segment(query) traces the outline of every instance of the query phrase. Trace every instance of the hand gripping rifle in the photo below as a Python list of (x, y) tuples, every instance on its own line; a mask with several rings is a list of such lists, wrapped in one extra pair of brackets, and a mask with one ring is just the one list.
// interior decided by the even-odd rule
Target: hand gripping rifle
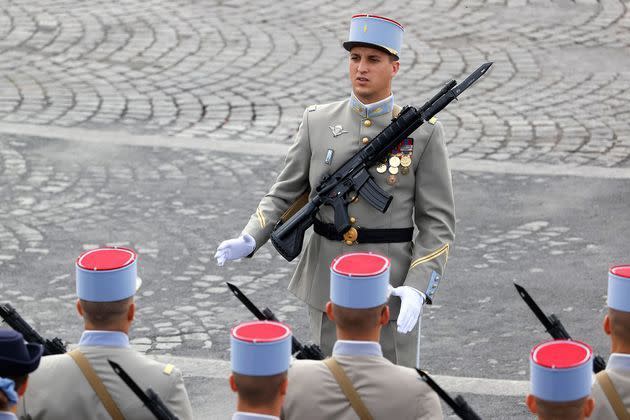
[(131, 377), (127, 374), (119, 364), (108, 359), (109, 364), (117, 375), (122, 379), (158, 420), (178, 420), (178, 417), (175, 416), (163, 402), (157, 394), (150, 388), (147, 389), (146, 393), (141, 389)]
[(279, 221), (271, 235), (272, 244), (286, 260), (291, 261), (301, 252), (305, 232), (314, 222), (315, 216), (323, 204), (334, 208), (334, 224), (338, 234), (344, 234), (352, 227), (348, 214), (348, 204), (354, 197), (350, 198), (351, 192), (355, 192), (380, 212), (385, 213), (393, 198), (376, 184), (368, 169), (382, 160), (394, 147), (407, 138), (426, 121), (431, 119), (483, 75), (493, 63), (489, 62), (482, 65), (457, 86), (455, 79), (449, 82), (432, 98), (420, 108), (405, 106), (396, 118), (368, 144), (361, 149), (330, 176), (326, 176), (316, 188), (314, 197), (303, 207), (285, 222)]
[(0, 317), (14, 330), (22, 334), (25, 341), (29, 343), (36, 343), (42, 345), (44, 349), (43, 356), (66, 353), (66, 348), (61, 339), (56, 337), (51, 340), (45, 339), (32, 328), (9, 303), (5, 304), (0, 304)]
[[(261, 312), (258, 308), (238, 287), (226, 281), (227, 286), (232, 292), (256, 318), (262, 321), (266, 320), (271, 321), (279, 322), (275, 315), (269, 308), (264, 308)], [(307, 345), (303, 345), (292, 335), (292, 354), (295, 354), (296, 359), (315, 360), (324, 360), (325, 356), (317, 344)]]
[(446, 403), (451, 407), (455, 414), (464, 420), (482, 420), (467, 403), (461, 395), (457, 395), (454, 400), (449, 396), (447, 392), (440, 387), (426, 372), (416, 368), (416, 369), (423, 381), (429, 385), (440, 397)]
[[(555, 314), (546, 315), (537, 304), (525, 289), (525, 288), (515, 283), (514, 284), (519, 294), (528, 306), (543, 325), (548, 333), (555, 339), (572, 339), (571, 337)], [(606, 361), (599, 355), (595, 355), (593, 362), (593, 369), (596, 374), (606, 368)]]

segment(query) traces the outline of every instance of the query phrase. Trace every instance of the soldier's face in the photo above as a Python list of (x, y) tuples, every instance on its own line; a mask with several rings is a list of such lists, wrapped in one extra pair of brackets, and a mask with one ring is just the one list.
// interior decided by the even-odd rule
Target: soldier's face
[(365, 103), (370, 103), (378, 101), (387, 97), (391, 94), (391, 82), (393, 78), (397, 73), (400, 65), (398, 61), (393, 60), (391, 55), (377, 49), (366, 47), (355, 47), (351, 49), (349, 59), (349, 75), (353, 90), (358, 99)]

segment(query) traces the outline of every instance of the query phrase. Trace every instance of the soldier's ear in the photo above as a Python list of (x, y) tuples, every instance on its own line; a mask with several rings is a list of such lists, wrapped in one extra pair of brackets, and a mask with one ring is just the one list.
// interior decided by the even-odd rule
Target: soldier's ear
[(134, 302), (130, 304), (127, 315), (127, 320), (131, 322), (132, 321), (134, 320), (135, 316), (135, 302)]
[(399, 71), (400, 67), (400, 63), (399, 60), (394, 60), (392, 63), (392, 77), (396, 76)]
[(76, 308), (78, 313), (82, 318), (84, 315), (83, 309), (82, 307), (79, 299), (77, 299), (76, 304)]
[(584, 405), (584, 409), (583, 413), (586, 418), (590, 417), (593, 411), (595, 406), (595, 402), (593, 398), (588, 398)]
[(233, 392), (237, 392), (238, 390), (233, 374), (230, 374), (229, 379), (230, 387)]
[(333, 303), (329, 301), (326, 305), (326, 313), (328, 317), (331, 321), (334, 321), (335, 319), (332, 304)]
[(18, 396), (22, 397), (25, 393), (27, 387), (28, 381), (28, 375), (27, 377), (23, 383), (16, 391), (18, 395)]
[(385, 305), (382, 310), (381, 313), (380, 321), (380, 325), (385, 325), (389, 322), (390, 318), (390, 310), (388, 305)]
[(287, 392), (288, 386), (288, 375), (281, 384), (280, 387), (280, 395), (285, 396)]
[(537, 407), (536, 400), (534, 396), (530, 394), (528, 394), (526, 398), (526, 404), (532, 414), (537, 414)]
[(603, 329), (606, 334), (610, 336), (612, 332), (612, 331), (609, 314), (606, 314), (603, 323)]

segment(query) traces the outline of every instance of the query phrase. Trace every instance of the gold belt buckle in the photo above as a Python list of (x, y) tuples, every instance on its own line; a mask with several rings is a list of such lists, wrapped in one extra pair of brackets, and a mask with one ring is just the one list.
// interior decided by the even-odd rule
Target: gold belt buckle
[(355, 244), (358, 237), (358, 232), (356, 228), (352, 227), (343, 235), (343, 239), (346, 245), (351, 246)]

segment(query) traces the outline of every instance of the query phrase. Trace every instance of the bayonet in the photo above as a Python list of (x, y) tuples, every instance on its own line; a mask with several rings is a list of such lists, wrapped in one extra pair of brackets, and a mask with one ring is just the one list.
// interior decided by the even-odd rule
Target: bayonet
[(448, 393), (442, 388), (425, 372), (417, 368), (415, 368), (424, 382), (432, 388), (438, 395), (454, 412), (459, 417), (464, 420), (482, 420), (471, 407), (467, 403), (461, 395), (457, 395), (455, 399), (452, 399)]

